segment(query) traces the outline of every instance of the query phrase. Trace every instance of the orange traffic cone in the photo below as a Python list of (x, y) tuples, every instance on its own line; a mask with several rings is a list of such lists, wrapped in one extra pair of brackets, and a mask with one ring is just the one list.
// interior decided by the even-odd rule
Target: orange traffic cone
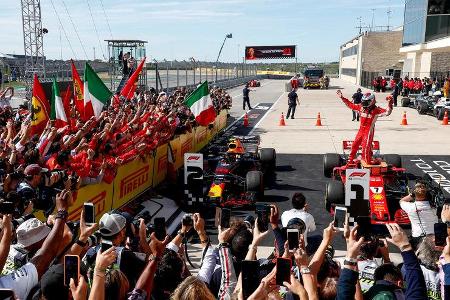
[(320, 112), (319, 112), (317, 116), (316, 125), (314, 126), (322, 126)]
[(247, 113), (245, 113), (243, 121), (243, 125), (244, 127), (248, 127), (249, 125), (249, 121)]
[(406, 116), (406, 111), (404, 111), (401, 123), (401, 125), (408, 125), (407, 119)]
[(443, 119), (442, 124), (443, 125), (449, 125), (448, 120), (448, 112), (449, 111), (445, 110)]
[(284, 114), (283, 111), (279, 122), (279, 126), (286, 126), (284, 116)]

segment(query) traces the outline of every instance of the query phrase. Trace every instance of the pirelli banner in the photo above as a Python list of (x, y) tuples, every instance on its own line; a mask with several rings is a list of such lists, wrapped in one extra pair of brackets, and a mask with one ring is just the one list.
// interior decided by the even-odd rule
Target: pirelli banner
[(83, 202), (89, 202), (94, 204), (95, 208), (95, 212), (96, 220), (99, 221), (100, 217), (106, 212), (111, 210), (113, 206), (113, 185), (102, 182), (102, 183), (93, 185), (89, 185), (85, 186), (78, 190), (69, 214), (69, 220), (79, 220), (83, 206)]
[(113, 208), (117, 208), (122, 206), (152, 186), (154, 161), (152, 153), (143, 160), (139, 159), (128, 163), (119, 167), (118, 171), (113, 183)]
[[(105, 212), (121, 207), (151, 187), (155, 187), (167, 178), (169, 169), (175, 171), (183, 166), (184, 153), (199, 152), (208, 142), (215, 137), (218, 132), (226, 127), (227, 117), (227, 111), (222, 111), (217, 117), (214, 123), (208, 127), (197, 127), (191, 133), (187, 133), (174, 137), (170, 143), (170, 147), (166, 144), (160, 146), (143, 159), (132, 161), (119, 167), (115, 178), (112, 184), (103, 183), (84, 186), (80, 188), (75, 196), (74, 203), (71, 207), (69, 214), (70, 220), (74, 220), (79, 219), (83, 206), (84, 201), (94, 203), (97, 222)], [(37, 212), (36, 216), (42, 220), (46, 219), (42, 212)]]

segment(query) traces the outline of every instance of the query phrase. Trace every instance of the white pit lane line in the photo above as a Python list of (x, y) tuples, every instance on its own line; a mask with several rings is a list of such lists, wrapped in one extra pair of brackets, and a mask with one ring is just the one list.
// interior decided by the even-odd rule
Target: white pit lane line
[[(245, 116), (245, 114), (249, 112), (248, 110), (247, 112), (243, 113), (239, 118), (233, 121), (230, 125), (226, 127), (224, 131), (227, 131), (232, 127)], [(254, 105), (254, 109), (255, 108), (261, 103), (256, 103), (258, 104)]]
[[(260, 124), (265, 118), (273, 109), (281, 99), (286, 93), (287, 92), (283, 92), (279, 97), (272, 105), (270, 108), (252, 129), (248, 134), (249, 136), (253, 134), (254, 130), (257, 129)], [(257, 107), (257, 106), (258, 105), (254, 106)]]

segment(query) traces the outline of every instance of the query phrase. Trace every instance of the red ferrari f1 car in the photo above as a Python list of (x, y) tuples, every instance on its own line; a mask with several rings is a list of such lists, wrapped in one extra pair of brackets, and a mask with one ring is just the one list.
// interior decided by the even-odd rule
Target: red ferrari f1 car
[[(402, 162), (401, 157), (397, 154), (386, 154), (382, 156), (376, 153), (381, 163), (374, 165), (370, 165), (358, 158), (352, 165), (346, 164), (346, 151), (351, 149), (351, 141), (343, 141), (344, 155), (340, 155), (335, 153), (328, 153), (324, 155), (323, 162), (323, 168), (325, 176), (333, 179), (326, 184), (325, 201), (325, 207), (330, 213), (334, 213), (335, 206), (347, 206), (350, 217), (365, 216), (370, 216), (373, 224), (382, 224), (390, 222), (395, 222), (402, 225), (409, 225), (410, 221), (407, 215), (400, 207), (399, 200), (408, 193), (408, 179), (402, 166)], [(347, 190), (352, 192), (353, 197), (348, 197), (351, 203), (346, 203), (346, 189), (345, 185), (356, 177), (365, 177), (368, 182), (368, 190), (363, 190), (357, 187)], [(373, 150), (379, 152), (380, 146), (378, 141), (373, 141)]]

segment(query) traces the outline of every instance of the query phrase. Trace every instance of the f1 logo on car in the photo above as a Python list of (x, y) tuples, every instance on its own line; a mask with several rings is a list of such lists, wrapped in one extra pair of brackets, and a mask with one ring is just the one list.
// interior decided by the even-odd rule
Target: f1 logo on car
[(363, 177), (368, 173), (364, 172), (354, 172), (350, 174), (350, 177)]
[(188, 157), (187, 160), (188, 161), (192, 161), (193, 160), (197, 161), (201, 158), (200, 157), (199, 155), (195, 156), (192, 155)]

